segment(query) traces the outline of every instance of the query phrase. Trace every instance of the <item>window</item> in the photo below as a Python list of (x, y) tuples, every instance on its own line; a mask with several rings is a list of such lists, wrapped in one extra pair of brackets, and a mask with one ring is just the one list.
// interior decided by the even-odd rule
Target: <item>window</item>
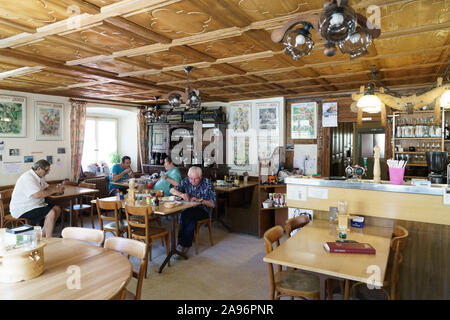
[(111, 164), (110, 154), (117, 151), (117, 119), (100, 118), (88, 117), (86, 120), (85, 129), (84, 150), (83, 148), (82, 167), (87, 171), (88, 166), (93, 163), (106, 162), (110, 168)]

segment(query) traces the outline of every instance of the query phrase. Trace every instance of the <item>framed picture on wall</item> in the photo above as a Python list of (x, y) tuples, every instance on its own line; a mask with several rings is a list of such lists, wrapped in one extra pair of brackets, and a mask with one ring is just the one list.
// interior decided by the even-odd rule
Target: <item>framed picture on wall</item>
[(257, 129), (260, 134), (265, 132), (269, 134), (278, 134), (279, 130), (279, 112), (280, 102), (260, 102), (256, 104), (257, 116)]
[(251, 127), (251, 103), (239, 103), (235, 104), (230, 104), (230, 121), (231, 129), (235, 132), (241, 133), (242, 132), (247, 132)]
[(64, 111), (63, 104), (59, 103), (45, 102), (36, 102), (35, 109), (35, 136), (36, 140), (55, 140), (59, 141), (63, 140), (63, 133)]
[(317, 102), (306, 102), (304, 103), (296, 103), (291, 105), (291, 139), (317, 139)]
[(0, 137), (6, 137), (10, 138), (21, 137), (26, 137), (26, 97), (0, 95)]
[(250, 137), (242, 136), (233, 136), (233, 161), (232, 166), (235, 170), (244, 171), (248, 171), (252, 169), (250, 162)]

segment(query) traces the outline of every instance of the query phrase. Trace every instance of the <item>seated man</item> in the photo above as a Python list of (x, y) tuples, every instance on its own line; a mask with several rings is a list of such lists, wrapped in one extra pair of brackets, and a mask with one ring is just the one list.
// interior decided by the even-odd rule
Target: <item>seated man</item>
[(180, 183), (181, 179), (181, 175), (180, 171), (173, 163), (171, 157), (166, 157), (164, 161), (164, 166), (167, 174), (163, 174), (159, 180), (154, 184), (153, 189), (160, 190), (164, 192), (164, 196), (167, 197), (171, 195), (170, 190), (172, 185), (174, 187)]
[(216, 196), (214, 187), (211, 181), (205, 178), (202, 178), (202, 170), (198, 167), (194, 166), (189, 169), (187, 178), (183, 179), (179, 185), (170, 190), (171, 194), (182, 198), (187, 201), (196, 201), (201, 203), (201, 205), (181, 211), (180, 226), (178, 236), (178, 243), (177, 250), (186, 253), (192, 245), (194, 235), (194, 231), (198, 220), (209, 218), (209, 208), (215, 208)]
[(121, 163), (114, 164), (111, 170), (110, 177), (110, 181), (109, 185), (108, 192), (111, 197), (122, 191), (124, 194), (128, 188), (120, 186), (114, 184), (114, 182), (124, 182), (130, 178), (134, 178), (134, 174), (131, 169), (130, 164), (131, 166), (131, 159), (128, 155), (121, 158)]
[(45, 219), (43, 230), (43, 236), (48, 237), (52, 237), (55, 224), (61, 212), (61, 208), (56, 205), (48, 205), (44, 202), (44, 198), (55, 193), (60, 193), (64, 191), (64, 186), (49, 186), (44, 178), (50, 172), (50, 163), (45, 160), (40, 160), (33, 164), (32, 168), (21, 175), (16, 183), (11, 197), (10, 208), (11, 215), (15, 218), (27, 218), (31, 224), (36, 225)]

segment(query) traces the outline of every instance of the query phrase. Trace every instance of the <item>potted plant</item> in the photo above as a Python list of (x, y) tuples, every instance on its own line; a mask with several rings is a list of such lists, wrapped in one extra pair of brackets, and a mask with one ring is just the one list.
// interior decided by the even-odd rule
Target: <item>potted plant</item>
[(114, 152), (110, 154), (110, 160), (112, 165), (117, 164), (115, 163), (120, 163), (120, 159), (121, 159), (120, 155), (116, 152)]

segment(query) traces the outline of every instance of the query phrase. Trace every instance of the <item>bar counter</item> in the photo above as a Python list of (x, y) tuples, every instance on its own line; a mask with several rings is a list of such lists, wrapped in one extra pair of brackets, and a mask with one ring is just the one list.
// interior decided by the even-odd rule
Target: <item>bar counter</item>
[(375, 183), (371, 180), (361, 180), (357, 181), (345, 180), (330, 180), (326, 178), (312, 178), (290, 177), (286, 179), (287, 189), (287, 205), (292, 208), (298, 208), (328, 211), (330, 206), (337, 206), (337, 201), (345, 199), (348, 203), (349, 214), (419, 222), (437, 224), (450, 225), (450, 205), (444, 205), (443, 198), (443, 193), (447, 185), (415, 186), (411, 184), (393, 185), (386, 180), (379, 184)]

